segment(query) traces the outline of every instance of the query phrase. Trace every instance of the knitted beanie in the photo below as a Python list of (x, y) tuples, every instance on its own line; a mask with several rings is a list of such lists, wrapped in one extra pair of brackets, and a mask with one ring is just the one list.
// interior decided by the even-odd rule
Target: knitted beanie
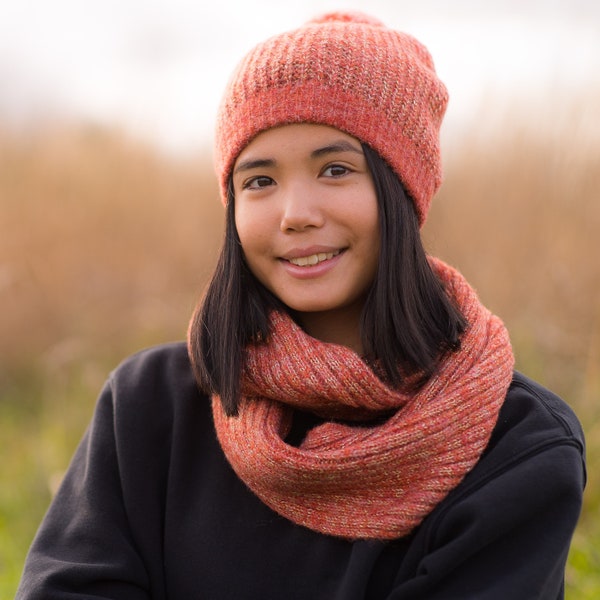
[(409, 35), (387, 28), (379, 21), (363, 13), (329, 13), (297, 29), (275, 36), (259, 44), (245, 56), (228, 84), (217, 115), (215, 146), (215, 164), (223, 202), (227, 202), (227, 185), (236, 158), (246, 145), (261, 131), (280, 125), (306, 122), (332, 126), (366, 143), (383, 157), (399, 177), (414, 203), (421, 225), (425, 221), (431, 200), (441, 182), (439, 131), (448, 98), (445, 86), (437, 77), (430, 54), (422, 44)]

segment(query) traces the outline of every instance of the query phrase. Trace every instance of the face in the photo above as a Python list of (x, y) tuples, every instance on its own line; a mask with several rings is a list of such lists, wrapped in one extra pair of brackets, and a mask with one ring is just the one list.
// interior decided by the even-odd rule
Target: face
[(314, 330), (324, 323), (344, 322), (356, 330), (366, 294), (376, 274), (380, 244), (377, 201), (372, 179), (359, 140), (330, 127), (310, 124), (293, 124), (267, 130), (252, 140), (239, 155), (233, 170), (236, 226), (248, 266), (260, 282), (296, 313), (300, 323), (315, 337), (327, 337)]

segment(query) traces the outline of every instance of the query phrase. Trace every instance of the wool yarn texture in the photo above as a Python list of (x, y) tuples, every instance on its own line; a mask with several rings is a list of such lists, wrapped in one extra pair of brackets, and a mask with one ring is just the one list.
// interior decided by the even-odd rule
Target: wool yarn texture
[[(265, 343), (248, 346), (243, 370), (242, 393), (238, 417), (227, 417), (217, 396), (212, 397), (212, 407), (217, 436), (227, 459), (241, 480), (269, 507), (291, 521), (321, 533), (348, 539), (395, 539), (408, 535), (456, 487), (479, 460), (490, 438), (513, 375), (514, 360), (508, 334), (501, 320), (484, 307), (461, 273), (437, 259), (431, 258), (431, 264), (469, 323), (461, 341), (461, 349), (445, 356), (437, 373), (416, 392), (408, 393), (387, 386), (356, 353), (346, 347), (322, 342), (307, 335), (287, 314), (273, 312), (270, 336)], [(297, 409), (318, 415), (324, 419), (308, 431), (298, 446), (286, 443)]]
[(242, 149), (261, 131), (286, 124), (306, 122), (332, 126), (366, 143), (383, 157), (399, 177), (414, 203), (421, 225), (425, 222), (431, 199), (441, 183), (442, 175), (439, 138), (439, 131), (448, 100), (447, 87), (438, 79), (429, 51), (412, 36), (386, 27), (381, 21), (362, 13), (340, 12), (323, 15), (296, 29), (273, 37), (258, 45), (247, 54), (234, 72), (224, 93), (217, 116), (214, 151), (215, 165), (223, 203), (227, 203), (228, 184), (235, 161)]

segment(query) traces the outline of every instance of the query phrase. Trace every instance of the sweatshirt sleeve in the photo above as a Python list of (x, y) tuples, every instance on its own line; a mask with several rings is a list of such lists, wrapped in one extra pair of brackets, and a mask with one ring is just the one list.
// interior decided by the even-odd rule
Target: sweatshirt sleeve
[(74, 456), (64, 480), (45, 517), (29, 552), (16, 600), (106, 598), (128, 600), (148, 600), (150, 583), (146, 568), (134, 542), (124, 503), (115, 432), (115, 410), (111, 385), (107, 384), (100, 396), (93, 419)]
[(415, 540), (416, 551), (402, 563), (400, 582), (388, 600), (563, 600), (565, 566), (572, 536), (580, 514), (586, 477), (583, 434), (577, 420), (565, 405), (546, 403), (543, 417), (532, 418), (527, 412), (527, 389), (516, 391), (517, 396), (503, 433), (477, 467), (431, 517)]

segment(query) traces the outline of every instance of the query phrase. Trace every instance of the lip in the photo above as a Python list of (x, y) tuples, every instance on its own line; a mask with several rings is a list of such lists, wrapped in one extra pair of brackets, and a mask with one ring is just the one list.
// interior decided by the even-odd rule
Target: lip
[(346, 249), (344, 248), (320, 245), (314, 245), (308, 247), (291, 249), (279, 258), (287, 262), (288, 260), (300, 258), (322, 253), (326, 254), (331, 253), (341, 253)]
[[(299, 279), (308, 279), (320, 277), (332, 270), (340, 261), (344, 255), (346, 248), (333, 247), (327, 246), (310, 246), (312, 247), (293, 249), (289, 251), (279, 259), (286, 272), (293, 277)], [(314, 265), (299, 266), (288, 261), (291, 259), (299, 258), (321, 253), (335, 253), (339, 253), (329, 259), (318, 263)]]

